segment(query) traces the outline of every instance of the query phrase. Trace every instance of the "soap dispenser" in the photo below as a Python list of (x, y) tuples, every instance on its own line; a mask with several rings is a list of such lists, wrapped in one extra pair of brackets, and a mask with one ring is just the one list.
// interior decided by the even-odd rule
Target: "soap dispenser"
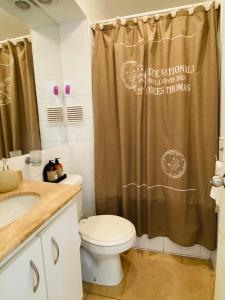
[(58, 179), (57, 171), (56, 166), (56, 165), (53, 160), (50, 160), (48, 164), (45, 167), (43, 171), (43, 178), (45, 182), (56, 182), (54, 181)]
[(0, 193), (8, 192), (16, 189), (19, 185), (21, 180), (17, 172), (13, 170), (10, 170), (8, 164), (7, 166), (7, 161), (4, 157), (2, 160), (2, 169), (0, 172)]
[(63, 166), (59, 161), (60, 158), (55, 158), (55, 165), (57, 170), (58, 178), (62, 177), (63, 173)]

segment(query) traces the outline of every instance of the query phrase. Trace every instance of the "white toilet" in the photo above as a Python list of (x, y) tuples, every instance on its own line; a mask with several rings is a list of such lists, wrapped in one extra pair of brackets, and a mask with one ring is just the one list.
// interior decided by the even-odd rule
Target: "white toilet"
[[(84, 281), (96, 283), (102, 285), (106, 285), (111, 286), (119, 284), (123, 277), (123, 271), (119, 254), (131, 248), (134, 244), (136, 240), (136, 233), (134, 225), (129, 221), (116, 215), (102, 215), (92, 216), (86, 219), (82, 219), (82, 192), (81, 190), (77, 204), (78, 215), (81, 240), (81, 255), (82, 277)], [(83, 181), (81, 176), (77, 175), (69, 175), (62, 183), (67, 184), (82, 185)]]

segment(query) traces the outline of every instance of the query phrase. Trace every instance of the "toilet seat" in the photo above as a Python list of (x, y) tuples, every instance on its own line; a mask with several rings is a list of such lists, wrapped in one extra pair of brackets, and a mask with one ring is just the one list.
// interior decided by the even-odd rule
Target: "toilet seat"
[(136, 234), (135, 228), (133, 224), (129, 221), (121, 217), (113, 215), (99, 215), (97, 216), (92, 216), (87, 219), (84, 219), (79, 222), (80, 232), (82, 240), (91, 244), (98, 246), (106, 246), (104, 247), (117, 246), (129, 242)]

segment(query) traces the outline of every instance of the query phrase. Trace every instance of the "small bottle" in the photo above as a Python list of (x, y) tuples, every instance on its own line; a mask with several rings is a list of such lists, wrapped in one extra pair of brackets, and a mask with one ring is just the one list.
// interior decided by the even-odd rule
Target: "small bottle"
[(50, 160), (48, 164), (45, 166), (44, 171), (44, 181), (53, 182), (57, 179), (58, 179), (57, 169), (55, 164), (53, 160)]
[(60, 158), (55, 158), (55, 164), (57, 171), (58, 178), (60, 178), (63, 174), (63, 166), (59, 161)]

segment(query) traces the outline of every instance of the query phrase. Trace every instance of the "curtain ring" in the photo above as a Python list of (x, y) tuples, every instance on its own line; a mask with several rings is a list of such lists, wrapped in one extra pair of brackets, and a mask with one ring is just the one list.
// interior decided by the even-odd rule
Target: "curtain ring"
[(157, 13), (157, 15), (155, 15), (155, 19), (157, 22), (160, 18), (160, 17)]
[(112, 27), (116, 27), (117, 21), (115, 21), (117, 20), (113, 21), (112, 25), (114, 26)]
[(124, 25), (126, 24), (126, 20), (124, 19), (120, 19), (121, 23), (121, 25), (125, 26)]
[(143, 22), (146, 23), (148, 20), (148, 16), (144, 16), (143, 18)]
[(189, 15), (193, 15), (195, 10), (193, 6), (192, 8), (190, 8), (188, 12), (189, 12)]
[(176, 11), (172, 11), (171, 14), (172, 19), (173, 18), (176, 17), (177, 13)]
[(137, 18), (135, 17), (133, 20), (134, 24), (137, 24), (138, 22)]
[(207, 4), (206, 6), (205, 4), (205, 11), (208, 12), (210, 10), (211, 6), (211, 4)]
[(94, 24), (91, 26), (94, 31), (96, 28), (96, 24)]
[(99, 29), (102, 30), (103, 30), (104, 26), (103, 24), (99, 24)]
[(220, 2), (218, 0), (214, 2), (214, 8), (217, 10), (219, 7), (220, 6)]

